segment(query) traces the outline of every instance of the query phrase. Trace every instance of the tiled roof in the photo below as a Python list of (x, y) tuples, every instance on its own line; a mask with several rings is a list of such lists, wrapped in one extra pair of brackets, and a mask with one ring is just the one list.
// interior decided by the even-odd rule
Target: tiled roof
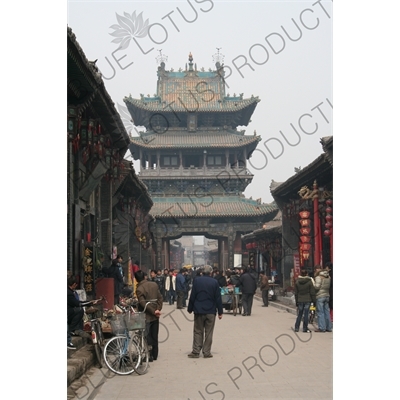
[(270, 221), (264, 224), (263, 228), (255, 230), (253, 232), (243, 235), (242, 236), (242, 240), (250, 239), (254, 239), (258, 237), (264, 236), (268, 234), (277, 234), (282, 233), (282, 214), (280, 210), (279, 211), (275, 217)]
[(149, 214), (157, 218), (168, 218), (172, 217), (181, 218), (206, 217), (244, 217), (261, 216), (269, 214), (273, 212), (277, 212), (278, 209), (275, 203), (267, 204), (262, 204), (257, 201), (238, 196), (218, 197), (209, 195), (211, 197), (193, 198), (175, 198), (153, 197), (152, 199), (154, 204)]
[(274, 198), (278, 196), (286, 196), (292, 194), (297, 194), (297, 192), (302, 186), (306, 185), (311, 186), (316, 179), (319, 185), (331, 184), (333, 177), (333, 136), (322, 138), (320, 142), (326, 152), (322, 154), (308, 165), (300, 170), (294, 175), (289, 178), (283, 183), (279, 183), (272, 181), (270, 188), (271, 193)]
[[(96, 110), (105, 126), (106, 130), (110, 133), (113, 143), (113, 147), (120, 149), (121, 153), (125, 154), (129, 141), (129, 137), (126, 131), (120, 116), (115, 107), (115, 104), (106, 90), (102, 76), (94, 62), (90, 62), (78, 42), (75, 35), (70, 27), (67, 27), (67, 56), (68, 84), (72, 87), (77, 86), (78, 90), (84, 94), (82, 99), (78, 99), (78, 106), (84, 108), (90, 106)], [(69, 106), (73, 104), (68, 98)]]
[(116, 183), (113, 194), (114, 195), (119, 192), (120, 192), (129, 197), (137, 197), (138, 200), (147, 211), (153, 206), (153, 202), (149, 193), (146, 185), (142, 181), (136, 174), (132, 162), (124, 159), (122, 161), (124, 168), (121, 172), (121, 179)]
[(256, 106), (260, 99), (254, 96), (243, 98), (243, 93), (231, 96), (225, 93), (225, 75), (224, 68), (216, 64), (217, 70), (208, 72), (200, 71), (190, 62), (189, 68), (184, 71), (175, 72), (165, 70), (165, 64), (161, 63), (158, 69), (157, 93), (153, 96), (141, 94), (138, 100), (129, 95), (123, 99), (131, 115), (135, 125), (148, 127), (157, 120), (156, 115), (172, 124), (176, 124), (174, 119), (182, 120), (182, 114), (195, 113), (200, 117), (212, 112), (216, 116), (223, 118), (228, 115), (232, 124), (241, 125), (248, 125)]
[(197, 92), (183, 90), (183, 91), (176, 92), (163, 96), (163, 98), (157, 96), (153, 98), (149, 98), (135, 99), (131, 97), (125, 97), (124, 100), (129, 110), (129, 105), (153, 113), (157, 112), (161, 113), (176, 112), (236, 112), (247, 108), (251, 106), (255, 106), (260, 100), (258, 97), (254, 97), (245, 99), (232, 99), (215, 95), (208, 100), (203, 93), (195, 93)]
[(225, 131), (221, 132), (203, 132), (199, 131), (192, 134), (188, 133), (180, 134), (176, 133), (154, 134), (145, 134), (139, 137), (131, 137), (132, 144), (146, 148), (161, 148), (166, 149), (171, 148), (175, 149), (180, 148), (240, 148), (252, 143), (256, 144), (261, 140), (261, 136), (248, 136), (233, 134)]

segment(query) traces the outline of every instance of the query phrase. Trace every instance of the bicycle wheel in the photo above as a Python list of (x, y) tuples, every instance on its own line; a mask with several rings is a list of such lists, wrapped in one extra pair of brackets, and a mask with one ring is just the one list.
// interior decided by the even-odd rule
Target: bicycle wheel
[(113, 372), (120, 375), (126, 375), (130, 374), (134, 372), (134, 367), (131, 362), (130, 357), (131, 352), (136, 353), (140, 352), (135, 342), (130, 340), (129, 336), (115, 336), (106, 343), (104, 350), (104, 360), (108, 368)]
[[(101, 369), (104, 365), (103, 358), (102, 352), (103, 354), (103, 347), (104, 339), (102, 331), (100, 322), (98, 320), (94, 325), (94, 332), (96, 336), (96, 339), (94, 345), (95, 352), (98, 364)], [(93, 335), (92, 338), (93, 340)]]
[(234, 316), (236, 316), (237, 312), (237, 303), (236, 296), (234, 295), (232, 296), (231, 309), (232, 311)]
[(142, 375), (146, 373), (148, 369), (149, 363), (149, 351), (147, 341), (143, 334), (136, 334), (131, 337), (131, 342), (136, 343), (136, 351), (133, 345), (130, 352), (131, 363), (134, 369), (137, 374)]

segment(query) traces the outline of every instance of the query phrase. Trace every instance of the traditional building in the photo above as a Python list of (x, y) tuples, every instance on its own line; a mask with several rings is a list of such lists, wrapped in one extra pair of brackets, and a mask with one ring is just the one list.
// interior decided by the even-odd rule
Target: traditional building
[(253, 232), (243, 235), (242, 238), (246, 249), (249, 254), (249, 264), (253, 266), (257, 272), (261, 271), (265, 271), (266, 275), (269, 276), (276, 275), (281, 276), (282, 246), (282, 214), (280, 211), (271, 221), (264, 223), (262, 228), (254, 230)]
[[(112, 100), (105, 88), (103, 80), (94, 62), (88, 61), (72, 30), (68, 26), (67, 31), (67, 135), (68, 139), (67, 158), (67, 203), (68, 207), (67, 224), (68, 234), (67, 263), (68, 273), (80, 277), (81, 281), (80, 287), (90, 295), (95, 295), (95, 281), (103, 262), (108, 264), (118, 248), (116, 244), (117, 238), (114, 234), (113, 228), (118, 217), (118, 207), (115, 207), (122, 198), (135, 206), (135, 212), (140, 214), (140, 224), (149, 223), (148, 211), (151, 207), (152, 203), (146, 188), (136, 176), (132, 166), (126, 164), (123, 159), (130, 143), (129, 137)], [(132, 225), (130, 235), (134, 238), (136, 225)]]
[(198, 70), (191, 54), (184, 70), (167, 71), (163, 59), (158, 69), (157, 93), (154, 97), (141, 95), (140, 100), (128, 96), (124, 100), (136, 126), (143, 126), (147, 129), (132, 139), (130, 150), (135, 160), (140, 160), (140, 177), (148, 188), (154, 203), (150, 213), (156, 218), (152, 228), (154, 234), (157, 267), (169, 268), (170, 241), (185, 235), (201, 235), (218, 240), (218, 261), (220, 268), (225, 269), (243, 263), (241, 234), (252, 231), (274, 217), (278, 210), (276, 204), (264, 204), (259, 200), (248, 199), (242, 194), (254, 177), (247, 168), (247, 163), (261, 138), (256, 135), (245, 135), (245, 130), (237, 130), (238, 126), (247, 126), (259, 100), (257, 97), (244, 98), (242, 94), (231, 96), (225, 93), (224, 70), (218, 60), (214, 71)]
[(322, 138), (320, 142), (324, 152), (306, 167), (300, 169), (286, 181), (282, 183), (272, 181), (270, 188), (273, 197), (282, 212), (282, 246), (281, 269), (286, 286), (291, 286), (302, 266), (312, 272), (316, 264), (324, 266), (328, 262), (333, 262), (333, 136)]

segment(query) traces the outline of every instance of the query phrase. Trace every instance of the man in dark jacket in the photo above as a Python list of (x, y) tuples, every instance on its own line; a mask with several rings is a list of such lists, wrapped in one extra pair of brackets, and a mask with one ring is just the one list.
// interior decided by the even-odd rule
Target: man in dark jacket
[(89, 334), (83, 331), (83, 319), (84, 311), (83, 307), (90, 305), (96, 304), (101, 300), (88, 301), (84, 302), (79, 300), (78, 292), (77, 294), (76, 289), (78, 287), (78, 283), (76, 277), (70, 277), (67, 281), (67, 321), (70, 333), (73, 335), (88, 338), (92, 337)]
[(316, 294), (314, 286), (312, 279), (307, 274), (307, 270), (302, 268), (300, 275), (295, 284), (295, 296), (296, 304), (298, 308), (298, 313), (297, 318), (295, 324), (295, 332), (298, 332), (303, 315), (304, 313), (303, 328), (303, 332), (311, 332), (308, 328), (308, 322), (309, 310), (311, 302), (316, 303)]
[(142, 310), (145, 308), (147, 302), (151, 300), (157, 300), (147, 305), (146, 310), (146, 328), (148, 345), (151, 346), (150, 357), (149, 361), (157, 360), (159, 351), (158, 341), (159, 327), (159, 320), (163, 303), (163, 297), (156, 282), (144, 279), (144, 272), (140, 270), (135, 273), (135, 278), (138, 283), (136, 290), (136, 294), (139, 302), (139, 309)]
[(220, 287), (225, 287), (227, 286), (227, 282), (225, 276), (221, 274), (219, 270), (216, 270), (214, 275), (214, 279), (216, 279)]
[(183, 309), (183, 302), (185, 294), (186, 288), (186, 281), (184, 275), (184, 270), (182, 267), (176, 277), (176, 282), (177, 302), (177, 309)]
[(245, 266), (243, 269), (243, 274), (239, 278), (239, 283), (237, 286), (241, 287), (242, 296), (243, 316), (250, 316), (251, 314), (252, 307), (254, 294), (256, 293), (257, 285), (257, 281), (251, 273), (250, 274)]
[(119, 303), (119, 298), (122, 291), (124, 285), (122, 273), (121, 272), (119, 263), (122, 262), (122, 257), (113, 260), (111, 265), (109, 269), (109, 277), (114, 279), (114, 305), (118, 305)]
[(216, 317), (218, 311), (218, 318), (221, 319), (223, 313), (220, 289), (217, 281), (211, 277), (212, 267), (207, 265), (204, 268), (203, 275), (196, 278), (193, 282), (193, 286), (191, 292), (187, 311), (190, 315), (194, 311), (194, 319), (193, 342), (192, 352), (187, 356), (190, 358), (199, 358), (200, 351), (202, 350), (204, 359), (214, 357), (211, 353), (212, 340)]
[(268, 299), (269, 281), (267, 276), (266, 276), (264, 271), (261, 271), (260, 274), (260, 289), (262, 293), (263, 307), (268, 307)]

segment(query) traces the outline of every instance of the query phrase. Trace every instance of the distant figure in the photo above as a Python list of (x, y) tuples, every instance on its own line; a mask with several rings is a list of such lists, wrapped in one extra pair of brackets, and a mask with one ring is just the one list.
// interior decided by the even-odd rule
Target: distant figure
[(268, 296), (269, 284), (268, 277), (266, 276), (264, 271), (261, 271), (260, 274), (260, 289), (262, 293), (263, 307), (268, 307)]
[(175, 300), (176, 281), (176, 277), (173, 275), (173, 271), (172, 268), (169, 272), (165, 282), (165, 287), (167, 295), (167, 299), (169, 303), (169, 305), (173, 305)]
[(184, 276), (184, 270), (182, 267), (176, 277), (176, 283), (177, 303), (177, 309), (183, 309), (183, 302), (185, 294), (186, 288), (186, 280)]
[(216, 270), (214, 274), (214, 279), (216, 279), (220, 287), (225, 287), (227, 286), (227, 282), (225, 276), (222, 275), (219, 270)]
[(194, 318), (193, 341), (192, 352), (187, 356), (190, 358), (198, 358), (202, 350), (204, 359), (214, 357), (211, 353), (212, 341), (217, 311), (220, 320), (223, 314), (221, 294), (219, 286), (216, 280), (211, 277), (212, 270), (212, 266), (204, 266), (203, 275), (198, 277), (194, 280), (187, 310), (189, 314), (194, 313)]
[(118, 305), (119, 303), (119, 298), (123, 288), (124, 284), (123, 276), (122, 276), (119, 263), (122, 262), (122, 257), (113, 260), (111, 265), (109, 269), (109, 277), (114, 279), (114, 305)]
[(168, 302), (166, 286), (166, 281), (169, 275), (168, 273), (168, 269), (164, 269), (163, 274), (163, 294), (164, 302)]

